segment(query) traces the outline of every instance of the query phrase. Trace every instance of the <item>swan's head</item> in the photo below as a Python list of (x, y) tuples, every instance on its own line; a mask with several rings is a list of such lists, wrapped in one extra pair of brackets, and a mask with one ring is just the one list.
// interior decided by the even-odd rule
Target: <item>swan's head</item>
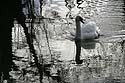
[(84, 19), (80, 16), (76, 16), (75, 20), (77, 21), (75, 22), (79, 22), (79, 21), (83, 23), (85, 23), (85, 19)]

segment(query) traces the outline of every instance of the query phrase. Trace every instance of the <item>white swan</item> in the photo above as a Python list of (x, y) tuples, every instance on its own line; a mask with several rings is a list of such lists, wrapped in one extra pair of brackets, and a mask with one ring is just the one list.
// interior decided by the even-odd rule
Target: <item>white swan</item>
[(77, 15), (75, 20), (76, 22), (76, 33), (75, 37), (76, 51), (76, 55), (75, 59), (77, 64), (82, 64), (82, 62), (84, 61), (80, 60), (81, 50), (81, 46), (86, 49), (91, 49), (95, 48), (95, 42), (90, 41), (86, 41), (82, 42), (81, 40), (93, 40), (99, 37), (99, 28), (97, 27), (95, 22), (91, 22), (85, 23), (85, 21), (82, 17), (78, 16)]
[(76, 20), (75, 18), (76, 24), (76, 36), (75, 34), (76, 37), (74, 38), (79, 39), (85, 39), (83, 40), (90, 39), (94, 39), (99, 37), (99, 35), (100, 29), (97, 27), (95, 22), (91, 22), (85, 23), (83, 18), (79, 16), (76, 16)]

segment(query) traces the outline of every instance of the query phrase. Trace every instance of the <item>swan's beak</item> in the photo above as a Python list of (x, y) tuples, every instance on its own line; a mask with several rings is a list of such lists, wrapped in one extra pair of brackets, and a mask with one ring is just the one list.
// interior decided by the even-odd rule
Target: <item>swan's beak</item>
[(84, 20), (81, 16), (80, 20), (84, 25), (85, 22), (85, 18)]
[(83, 19), (80, 21), (84, 24), (85, 23)]

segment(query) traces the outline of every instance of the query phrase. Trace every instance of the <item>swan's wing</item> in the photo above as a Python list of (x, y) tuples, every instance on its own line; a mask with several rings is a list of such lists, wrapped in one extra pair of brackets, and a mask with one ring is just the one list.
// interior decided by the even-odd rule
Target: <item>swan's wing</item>
[(96, 29), (100, 29), (96, 26), (96, 23), (94, 22), (89, 22), (85, 24), (81, 24), (81, 31), (82, 33), (87, 32), (96, 32), (98, 30)]
[(81, 29), (81, 39), (93, 39), (97, 38), (99, 33), (100, 33), (100, 31), (99, 27), (97, 27), (95, 22), (89, 22), (85, 24), (80, 25), (82, 26)]

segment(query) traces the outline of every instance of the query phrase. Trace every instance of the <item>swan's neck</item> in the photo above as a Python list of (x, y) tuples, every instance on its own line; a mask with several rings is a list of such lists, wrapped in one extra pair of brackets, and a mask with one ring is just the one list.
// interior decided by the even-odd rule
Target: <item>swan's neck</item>
[(76, 39), (81, 39), (81, 28), (80, 21), (78, 20), (76, 20)]

